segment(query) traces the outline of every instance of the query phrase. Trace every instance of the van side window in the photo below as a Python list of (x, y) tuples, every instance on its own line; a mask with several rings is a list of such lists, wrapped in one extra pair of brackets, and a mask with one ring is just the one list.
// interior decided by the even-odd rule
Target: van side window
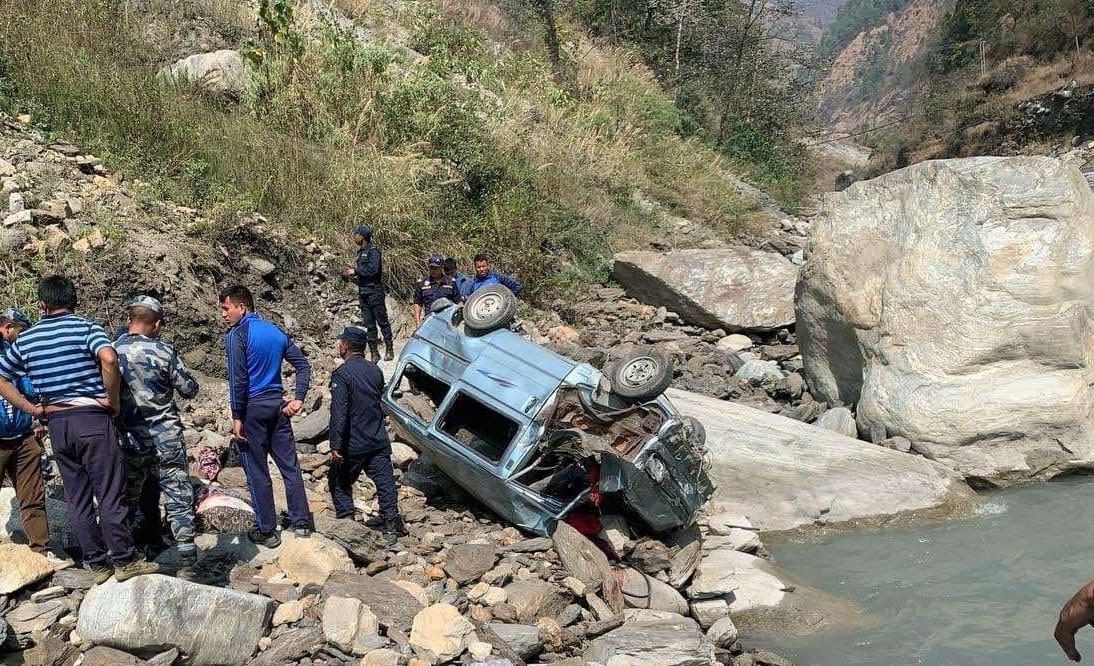
[(460, 392), (444, 416), (440, 429), (474, 451), (495, 463), (499, 461), (519, 430), (517, 423), (466, 394)]
[(450, 385), (430, 375), (412, 363), (408, 363), (399, 379), (396, 383), (395, 402), (427, 424), (431, 421), (436, 411), (447, 395)]

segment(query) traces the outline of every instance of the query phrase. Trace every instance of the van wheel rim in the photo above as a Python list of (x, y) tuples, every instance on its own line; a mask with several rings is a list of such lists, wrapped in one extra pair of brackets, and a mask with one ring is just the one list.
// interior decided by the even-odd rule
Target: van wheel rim
[(623, 384), (632, 388), (637, 388), (646, 384), (656, 375), (659, 366), (655, 359), (648, 357), (643, 357), (629, 361), (623, 368), (620, 374)]
[(500, 312), (503, 308), (503, 300), (501, 296), (494, 294), (485, 294), (472, 304), (471, 309), (471, 315), (475, 318), (480, 320), (490, 318)]

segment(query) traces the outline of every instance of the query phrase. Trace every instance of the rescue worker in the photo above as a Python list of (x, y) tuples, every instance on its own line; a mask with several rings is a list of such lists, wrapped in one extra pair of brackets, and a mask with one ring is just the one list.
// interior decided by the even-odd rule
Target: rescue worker
[[(8, 401), (0, 398), (0, 480), (6, 474), (14, 487), (24, 534), (31, 549), (43, 555), (53, 555), (48, 551), (49, 535), (45, 508), (45, 495), (40, 458), (41, 450), (35, 431), (34, 420), (28, 413), (18, 410)], [(12, 308), (0, 313), (0, 355), (5, 354), (21, 332), (31, 327), (30, 319), (19, 309)], [(33, 398), (34, 391), (29, 379), (21, 376), (14, 385), (25, 398)]]
[(393, 339), (385, 302), (385, 291), (382, 281), (382, 253), (372, 242), (372, 230), (364, 225), (359, 225), (353, 230), (352, 238), (359, 248), (355, 266), (344, 268), (344, 275), (348, 278), (356, 277), (358, 281), (359, 302), (362, 316), (362, 325), (369, 337), (369, 346), (372, 362), (379, 362), (380, 358), (378, 347), (377, 325), (384, 339), (385, 350), (384, 359), (390, 361), (394, 359)]
[(329, 433), (332, 460), (328, 476), (328, 482), (337, 518), (354, 518), (353, 486), (363, 471), (374, 482), (379, 505), (379, 516), (366, 521), (366, 525), (394, 538), (408, 534), (397, 508), (397, 494), (391, 460), (391, 446), (384, 425), (384, 415), (381, 408), (381, 398), (384, 388), (383, 374), (377, 365), (366, 360), (362, 355), (369, 339), (363, 330), (349, 326), (338, 337), (337, 352), (344, 362), (332, 374), (330, 382), (331, 402)]
[(420, 326), (424, 317), (430, 313), (433, 303), (440, 298), (446, 298), (455, 303), (459, 302), (460, 296), (454, 281), (443, 272), (444, 258), (435, 254), (430, 256), (427, 262), (428, 274), (417, 282), (414, 287), (413, 308), (416, 324)]
[[(37, 417), (47, 415), (52, 450), (64, 485), (70, 525), (82, 550), (84, 562), (96, 583), (107, 581), (112, 575), (120, 582), (138, 575), (158, 572), (157, 564), (137, 558), (124, 504), (125, 475), (112, 416), (119, 412), (121, 379), (117, 355), (102, 327), (74, 313), (77, 303), (76, 287), (68, 277), (53, 274), (39, 282), (38, 295), (43, 315), (36, 325), (20, 335), (0, 359), (0, 394), (16, 408)], [(39, 404), (33, 404), (23, 397), (13, 383), (25, 375), (33, 383)]]
[(189, 476), (183, 427), (174, 397), (176, 392), (185, 399), (197, 395), (198, 383), (174, 348), (159, 338), (163, 323), (164, 311), (159, 301), (149, 296), (138, 296), (128, 306), (128, 330), (115, 341), (123, 383), (121, 398), (120, 425), (123, 433), (122, 446), (127, 488), (126, 497), (135, 544), (152, 560), (166, 547), (162, 538), (159, 502), (162, 493), (164, 508), (172, 536), (177, 545), (180, 577), (189, 578), (197, 558), (195, 539), (194, 493)]
[[(222, 317), (230, 326), (225, 343), (228, 359), (229, 393), (233, 422), (232, 432), (239, 445), (241, 459), (252, 499), (256, 526), (247, 536), (253, 542), (273, 549), (281, 544), (281, 539), (275, 528), (277, 518), (267, 457), (272, 457), (280, 472), (284, 483), (290, 523), (298, 537), (309, 537), (312, 530), (312, 517), (305, 492), (290, 419), (302, 409), (310, 381), (311, 367), (298, 346), (279, 327), (255, 314), (253, 296), (245, 286), (236, 285), (224, 289), (219, 296)], [(280, 368), (285, 360), (295, 369), (295, 390), (293, 399), (284, 400)]]
[(463, 294), (464, 289), (464, 285), (470, 281), (470, 277), (457, 270), (457, 263), (454, 257), (448, 257), (444, 259), (444, 274), (453, 280), (458, 294)]
[(465, 300), (477, 290), (487, 285), (500, 284), (508, 288), (515, 295), (519, 295), (523, 289), (522, 284), (512, 277), (494, 270), (489, 257), (485, 254), (481, 253), (472, 258), (476, 274), (466, 283), (461, 291), (461, 296)]

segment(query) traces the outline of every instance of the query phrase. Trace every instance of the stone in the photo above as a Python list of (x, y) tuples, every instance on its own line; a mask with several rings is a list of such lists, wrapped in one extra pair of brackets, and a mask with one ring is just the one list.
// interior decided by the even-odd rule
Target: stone
[(766, 607), (776, 607), (782, 602), (787, 587), (777, 576), (767, 562), (761, 558), (731, 550), (718, 550), (707, 555), (700, 564), (688, 588), (688, 595), (693, 601), (730, 596), (728, 610), (732, 613), (740, 613)]
[(535, 626), (524, 624), (513, 624), (491, 623), (486, 625), (517, 654), (523, 660), (530, 661), (537, 657), (543, 650), (539, 629)]
[(328, 642), (346, 652), (361, 655), (384, 644), (379, 638), (379, 622), (375, 614), (358, 599), (332, 596), (327, 598), (322, 609), (322, 619), (324, 636)]
[(315, 532), (310, 537), (300, 538), (291, 533), (284, 533), (283, 543), (277, 565), (291, 581), (301, 585), (313, 583), (322, 585), (335, 572), (353, 572), (355, 568), (345, 548), (332, 540)]
[(53, 600), (40, 603), (25, 602), (6, 614), (5, 619), (14, 634), (26, 634), (43, 632), (53, 625), (68, 609), (61, 600)]
[(748, 336), (741, 334), (731, 334), (719, 340), (716, 344), (717, 347), (728, 351), (735, 352), (743, 351), (751, 348), (755, 345)]
[(572, 576), (568, 576), (562, 580), (562, 585), (577, 597), (585, 596), (587, 590), (587, 586), (584, 582), (577, 578)]
[(507, 603), (515, 609), (520, 622), (525, 623), (534, 623), (537, 618), (544, 616), (553, 617), (559, 613), (568, 603), (567, 599), (558, 588), (546, 581), (535, 579), (514, 581), (504, 588), (507, 594)]
[(727, 332), (771, 331), (794, 323), (794, 289), (798, 268), (785, 258), (777, 254), (746, 247), (705, 250), (678, 250), (662, 254), (650, 251), (629, 251), (614, 256), (613, 276), (631, 295), (644, 303), (663, 306), (678, 313), (686, 322), (712, 329), (720, 328)]
[(278, 606), (274, 614), (272, 622), (274, 627), (297, 622), (303, 617), (304, 608), (302, 603), (298, 600), (285, 602)]
[(493, 650), (492, 646), (488, 643), (480, 641), (474, 641), (468, 646), (467, 651), (475, 661), (485, 661), (489, 658)]
[(392, 440), (391, 444), (392, 454), (391, 453), (392, 464), (399, 469), (404, 469), (412, 462), (418, 458), (418, 453), (408, 445), (402, 442)]
[(710, 666), (714, 663), (714, 647), (706, 638), (694, 621), (686, 617), (666, 615), (661, 617), (628, 621), (621, 626), (591, 641), (583, 655), (584, 661), (613, 666)]
[(242, 663), (250, 657), (266, 630), (273, 611), (274, 602), (266, 597), (217, 587), (202, 585), (158, 574), (140, 576), (119, 584), (114, 578), (89, 590), (80, 607), (76, 630), (81, 637), (94, 643), (136, 652), (158, 650), (168, 646), (176, 646), (188, 655), (189, 662), (197, 666), (212, 666)]
[(442, 663), (458, 657), (470, 643), (477, 640), (473, 624), (461, 615), (458, 609), (449, 604), (440, 603), (423, 609), (415, 616), (409, 639), (410, 644), (418, 656), (432, 664)]
[(621, 588), (627, 607), (657, 610), (684, 615), (688, 613), (688, 603), (677, 590), (668, 584), (632, 568), (623, 568), (624, 574)]
[(901, 452), (906, 453), (910, 452), (912, 448), (911, 442), (906, 438), (899, 436), (893, 436), (895, 437), (886, 438), (878, 443), (880, 446)]
[(572, 526), (563, 521), (558, 521), (552, 534), (552, 541), (563, 565), (570, 574), (584, 583), (592, 590), (601, 590), (603, 598), (615, 612), (621, 612), (623, 607), (623, 599), (620, 593), (618, 583), (613, 574), (611, 566), (604, 552)]
[(45, 556), (35, 552), (25, 545), (21, 544), (4, 543), (0, 545), (0, 595), (10, 594), (47, 577), (54, 573), (54, 566)]
[(37, 603), (54, 599), (59, 598), (66, 595), (66, 589), (61, 586), (52, 586), (32, 593), (30, 596), (30, 601)]
[(246, 263), (252, 272), (261, 277), (266, 277), (274, 274), (277, 270), (277, 266), (272, 262), (264, 258), (250, 256), (245, 258)]
[(787, 530), (816, 523), (836, 524), (912, 511), (931, 509), (951, 510), (967, 506), (976, 496), (953, 471), (922, 457), (909, 456), (761, 410), (670, 388), (666, 393), (680, 412), (698, 418), (707, 432), (706, 446), (713, 464), (709, 473), (716, 486), (713, 500), (748, 516), (757, 529), (770, 531)]
[(602, 529), (599, 536), (610, 545), (613, 550), (618, 554), (623, 554), (627, 543), (630, 539), (630, 529), (626, 518), (617, 514), (603, 514), (601, 518)]
[(690, 603), (690, 614), (698, 623), (702, 629), (707, 630), (718, 620), (729, 616), (729, 605), (724, 597), (702, 600), (695, 600)]
[(31, 224), (34, 220), (33, 212), (30, 210), (22, 210), (8, 214), (0, 223), (0, 226), (9, 227), (17, 225), (24, 225)]
[(737, 641), (739, 637), (739, 632), (731, 617), (727, 615), (716, 620), (707, 630), (707, 637), (717, 648), (727, 649)]
[(451, 547), (448, 551), (443, 567), (448, 576), (460, 584), (464, 584), (477, 580), (488, 571), (492, 569), (497, 557), (497, 548), (490, 544), (461, 544)]
[(388, 581), (360, 574), (334, 573), (324, 586), (324, 591), (326, 595), (349, 597), (360, 599), (377, 617), (380, 623), (386, 627), (392, 627), (403, 632), (409, 631), (416, 615), (423, 606), (412, 594)]
[(329, 405), (325, 403), (316, 410), (299, 420), (293, 420), (293, 432), (297, 442), (315, 443), (326, 437), (329, 431), (330, 411)]
[(409, 593), (424, 606), (429, 606), (432, 602), (426, 589), (414, 582), (403, 580), (392, 580), (392, 584), (405, 590)]
[(15, 175), (17, 169), (8, 161), (0, 158), (0, 177), (6, 177)]
[(351, 519), (335, 519), (328, 514), (324, 514), (316, 519), (316, 531), (345, 548), (351, 559), (360, 564), (367, 564), (371, 562), (384, 559), (386, 555), (387, 542), (382, 533), (371, 529), (359, 522)]
[(14, 252), (23, 248), (29, 242), (31, 237), (29, 232), (25, 226), (17, 226), (9, 228), (0, 227), (0, 252)]
[(836, 407), (825, 412), (816, 420), (815, 425), (851, 438), (857, 438), (858, 433), (854, 416), (848, 408), (844, 407)]
[(399, 653), (387, 648), (380, 648), (369, 652), (361, 659), (360, 666), (399, 666), (401, 658)]
[(246, 75), (246, 65), (243, 56), (237, 51), (224, 49), (212, 52), (192, 55), (182, 59), (160, 70), (160, 76), (167, 80), (194, 85), (211, 92), (238, 95), (244, 90)]
[(1077, 168), (1048, 157), (973, 158), (924, 162), (856, 185), (841, 193), (827, 196), (813, 228), (811, 254), (802, 269), (797, 298), (798, 337), (810, 390), (821, 402), (855, 404), (859, 431), (872, 432), (876, 426), (923, 446), (934, 458), (971, 478), (1000, 485), (1094, 466), (1094, 281), (1094, 195)]
[(141, 666), (147, 663), (143, 660), (135, 656), (119, 650), (103, 646), (95, 646), (83, 654), (83, 658), (81, 662), (81, 666)]
[(324, 641), (323, 635), (318, 627), (306, 627), (290, 630), (277, 636), (273, 641), (271, 645), (255, 658), (247, 662), (247, 666), (282, 666), (295, 663), (301, 658), (314, 652)]
[(783, 375), (776, 363), (757, 359), (752, 359), (744, 362), (742, 366), (734, 373), (734, 378), (739, 380), (746, 381), (755, 386), (764, 386), (768, 385), (773, 386), (783, 378)]

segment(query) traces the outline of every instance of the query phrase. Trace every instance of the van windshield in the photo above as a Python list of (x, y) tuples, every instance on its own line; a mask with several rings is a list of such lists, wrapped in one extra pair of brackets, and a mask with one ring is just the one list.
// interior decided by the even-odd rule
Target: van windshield
[(519, 430), (519, 424), (465, 393), (461, 392), (452, 403), (444, 417), (440, 429), (461, 443), (493, 463), (498, 463)]

